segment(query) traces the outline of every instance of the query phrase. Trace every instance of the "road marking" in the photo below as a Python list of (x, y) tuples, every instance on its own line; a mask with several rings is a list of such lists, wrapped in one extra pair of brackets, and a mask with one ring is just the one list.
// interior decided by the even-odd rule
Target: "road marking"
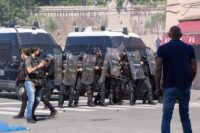
[[(61, 110), (66, 111), (70, 111), (83, 112), (89, 112), (98, 111), (96, 110), (86, 109), (78, 107), (79, 108), (64, 108)], [(58, 109), (57, 107), (56, 109)]]
[(80, 106), (80, 108), (85, 108), (94, 109), (107, 110), (117, 110), (115, 111), (120, 110), (126, 110), (131, 108), (118, 108), (110, 106), (104, 107), (98, 106), (92, 107), (84, 106)]
[(18, 114), (18, 112), (10, 112), (4, 111), (0, 111), (1, 116), (2, 115), (6, 115), (13, 116)]
[(0, 103), (0, 107), (2, 105), (17, 105), (22, 103), (20, 102), (6, 102), (4, 103)]

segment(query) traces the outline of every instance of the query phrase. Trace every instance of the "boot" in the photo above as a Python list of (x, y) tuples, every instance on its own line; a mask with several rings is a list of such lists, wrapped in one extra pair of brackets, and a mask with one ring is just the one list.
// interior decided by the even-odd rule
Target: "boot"
[(100, 94), (100, 105), (103, 106), (107, 106), (107, 104), (105, 102), (105, 94), (106, 93), (102, 92)]
[(20, 119), (24, 118), (24, 116), (27, 104), (27, 100), (28, 100), (26, 92), (23, 92), (22, 99), (22, 101), (20, 111), (18, 115), (12, 117), (15, 119)]
[(117, 105), (122, 105), (123, 103), (122, 97), (122, 93), (120, 91), (116, 96), (117, 101)]
[(33, 106), (32, 115), (32, 119), (35, 121), (37, 121), (37, 119), (35, 115), (35, 111), (36, 107)]
[(113, 98), (113, 94), (111, 92), (109, 95), (109, 105), (114, 105)]
[(90, 93), (88, 93), (88, 100), (87, 105), (91, 107), (94, 107), (95, 106), (93, 100), (92, 94)]
[(134, 100), (135, 102), (134, 97), (134, 93), (132, 91), (130, 94), (130, 105), (134, 105), (135, 104)]
[(154, 105), (157, 104), (153, 101), (148, 101), (148, 104)]
[(76, 90), (74, 98), (74, 107), (78, 107), (79, 103), (78, 100), (79, 102), (79, 90)]
[(73, 94), (70, 93), (69, 96), (69, 102), (68, 107), (73, 107)]
[(51, 111), (49, 118), (54, 118), (57, 113), (57, 112), (54, 108), (54, 111)]
[(100, 101), (100, 95), (99, 92), (95, 98), (94, 103), (95, 105), (99, 105), (100, 104), (99, 99)]
[(17, 115), (13, 116), (13, 119), (21, 119), (25, 118), (24, 115), (25, 114), (20, 114), (20, 113)]
[(146, 99), (143, 99), (143, 104), (146, 104)]
[(163, 103), (163, 101), (162, 96), (159, 96), (158, 99), (158, 103)]
[(43, 102), (47, 108), (49, 108), (50, 111), (53, 112), (55, 111), (55, 109), (49, 101), (44, 95), (42, 98), (42, 100)]
[(64, 95), (62, 94), (59, 95), (59, 100), (58, 107), (63, 108), (64, 106), (63, 107), (64, 101)]

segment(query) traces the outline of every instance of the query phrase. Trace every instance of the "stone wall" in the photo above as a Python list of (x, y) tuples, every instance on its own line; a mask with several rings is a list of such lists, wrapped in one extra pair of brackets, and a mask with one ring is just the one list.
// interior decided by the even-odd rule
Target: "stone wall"
[(90, 26), (99, 28), (99, 27), (103, 25), (108, 27), (109, 30), (116, 30), (120, 31), (124, 28), (122, 27), (128, 27), (129, 32), (134, 32), (140, 35), (147, 45), (153, 49), (154, 50), (156, 50), (155, 44), (155, 40), (159, 37), (161, 38), (161, 36), (164, 30), (163, 25), (159, 25), (157, 29), (145, 29), (145, 25), (146, 21), (150, 20), (151, 16), (157, 13), (165, 13), (165, 6), (153, 7), (138, 6), (130, 7), (126, 8), (119, 11), (114, 8), (106, 7), (97, 7), (93, 6), (87, 7), (64, 7), (58, 6), (60, 7), (40, 7), (39, 11), (36, 13), (41, 14), (42, 14), (46, 16), (50, 16), (56, 18), (58, 27), (56, 31), (52, 33), (57, 42), (58, 42), (63, 48), (66, 41), (67, 34), (72, 31), (73, 31), (75, 26), (82, 28)]

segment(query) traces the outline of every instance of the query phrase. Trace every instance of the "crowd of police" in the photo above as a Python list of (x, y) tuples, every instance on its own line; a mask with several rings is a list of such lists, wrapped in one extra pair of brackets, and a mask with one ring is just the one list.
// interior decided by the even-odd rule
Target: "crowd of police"
[[(22, 50), (22, 57), (25, 67), (25, 72), (26, 74), (24, 84), (25, 90), (22, 96), (22, 100), (21, 109), (18, 115), (13, 117), (17, 119), (24, 117), (24, 113), (27, 106), (27, 121), (34, 124), (37, 120), (35, 116), (35, 110), (40, 100), (45, 104), (45, 108), (49, 108), (51, 112), (50, 117), (52, 118), (58, 113), (49, 101), (54, 89), (57, 88), (59, 91), (59, 95), (58, 106), (63, 109), (64, 105), (64, 101), (68, 99), (68, 107), (79, 107), (79, 97), (87, 93), (87, 105), (91, 107), (98, 105), (102, 106), (113, 105), (123, 105), (123, 99), (128, 99), (130, 105), (134, 105), (137, 99), (143, 100), (144, 105), (148, 99), (148, 104), (155, 104), (153, 100), (153, 95), (154, 75), (151, 69), (155, 64), (155, 60), (149, 60), (148, 50), (144, 51), (142, 55), (137, 51), (133, 52), (129, 52), (124, 49), (119, 50), (115, 49), (107, 49), (107, 53), (103, 54), (100, 49), (94, 49), (93, 54), (81, 53), (78, 55), (73, 54), (72, 52), (68, 52), (64, 53), (62, 63), (63, 61), (63, 69), (61, 74), (62, 78), (61, 84), (59, 86), (54, 84), (54, 80), (56, 76), (59, 76), (59, 73), (55, 72), (56, 68), (54, 55), (48, 54), (40, 61), (36, 60), (40, 52), (40, 48), (26, 48)], [(31, 81), (33, 88), (30, 87), (28, 81)], [(109, 99), (108, 103), (105, 102), (105, 98)], [(93, 93), (96, 92), (96, 95)]]

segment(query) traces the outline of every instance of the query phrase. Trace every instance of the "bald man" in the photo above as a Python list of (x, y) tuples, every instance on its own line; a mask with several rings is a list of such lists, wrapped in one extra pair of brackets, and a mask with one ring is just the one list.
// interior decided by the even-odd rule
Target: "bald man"
[(189, 116), (189, 108), (190, 94), (190, 90), (192, 83), (193, 80), (196, 74), (196, 63), (194, 49), (193, 47), (181, 41), (180, 39), (182, 35), (180, 28), (176, 26), (172, 26), (174, 27), (171, 27), (169, 32), (169, 36), (171, 39), (171, 41), (159, 47), (157, 52), (156, 65), (156, 92), (157, 96), (161, 92), (161, 88), (160, 84), (161, 80), (161, 77), (163, 77), (163, 107), (162, 124), (161, 129), (162, 133), (170, 133), (170, 125), (173, 113), (174, 106), (176, 101), (178, 101), (179, 105), (179, 112), (182, 125), (184, 133), (192, 133), (191, 124)]

